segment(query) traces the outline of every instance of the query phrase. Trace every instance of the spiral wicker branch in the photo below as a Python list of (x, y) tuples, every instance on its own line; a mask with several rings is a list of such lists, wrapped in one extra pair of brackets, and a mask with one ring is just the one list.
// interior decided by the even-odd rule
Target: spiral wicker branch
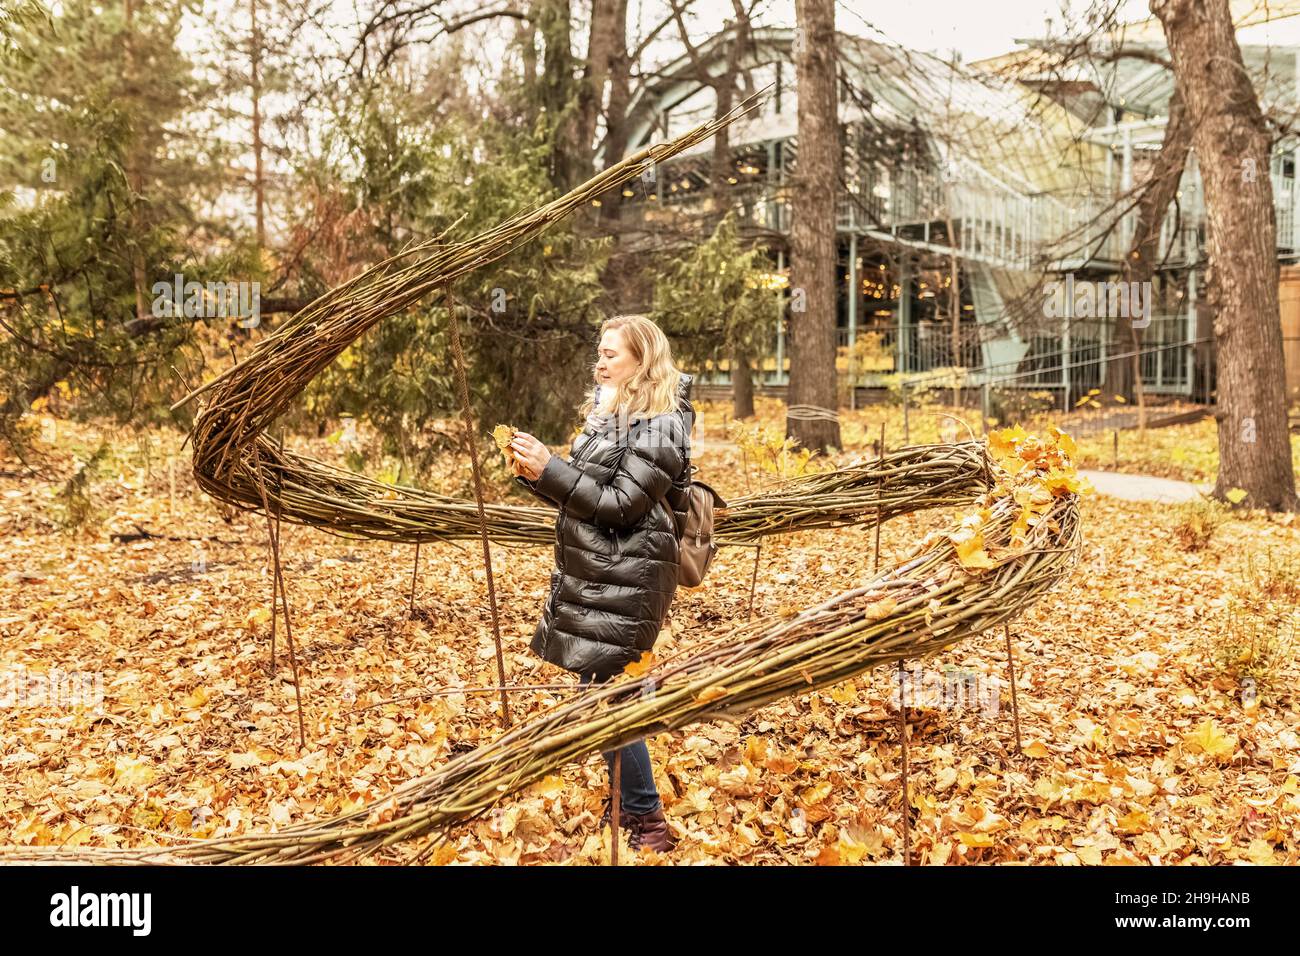
[[(968, 505), (982, 494), (987, 500), (982, 532), (993, 566), (972, 573), (965, 568), (950, 537), (940, 537), (911, 559), (855, 582), (836, 597), (787, 619), (757, 621), (728, 630), (685, 659), (662, 662), (638, 679), (626, 678), (589, 690), (355, 812), (265, 833), (135, 849), (15, 847), (0, 849), (0, 861), (60, 863), (299, 863), (356, 860), (406, 840), (443, 831), (574, 760), (652, 734), (711, 719), (740, 715), (773, 700), (838, 683), (887, 662), (926, 656), (1015, 617), (1062, 580), (1077, 557), (1079, 536), (1076, 495), (1059, 494), (1026, 532), (1014, 533), (1021, 505), (998, 489), (993, 459), (979, 441), (908, 448), (836, 471), (795, 478), (762, 493), (738, 498), (718, 518), (720, 543), (741, 544), (775, 533), (865, 524), (929, 507)], [(479, 535), (475, 503), (411, 488), (389, 486), (301, 455), (279, 451), (263, 433), (321, 369), (367, 329), (453, 279), (498, 258), (599, 193), (711, 135), (735, 116), (697, 128), (670, 144), (648, 148), (559, 199), (465, 242), (425, 244), (383, 263), (309, 305), (230, 370), (192, 395), (214, 392), (194, 426), (194, 474), (208, 494), (251, 510), (262, 510), (262, 487), (271, 498), (270, 510), (286, 519), (341, 534), (398, 541), (460, 539)], [(540, 544), (553, 540), (554, 514), (546, 509), (493, 505), (486, 508), (490, 536), (503, 543)]]

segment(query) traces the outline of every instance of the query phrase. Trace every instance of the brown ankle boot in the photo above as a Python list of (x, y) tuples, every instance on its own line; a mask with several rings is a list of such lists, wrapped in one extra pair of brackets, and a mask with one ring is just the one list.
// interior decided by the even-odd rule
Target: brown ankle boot
[(630, 832), (629, 845), (633, 850), (649, 848), (657, 852), (667, 852), (675, 847), (676, 841), (668, 827), (662, 807), (645, 814), (632, 814), (625, 811), (620, 815), (620, 819), (625, 822)]

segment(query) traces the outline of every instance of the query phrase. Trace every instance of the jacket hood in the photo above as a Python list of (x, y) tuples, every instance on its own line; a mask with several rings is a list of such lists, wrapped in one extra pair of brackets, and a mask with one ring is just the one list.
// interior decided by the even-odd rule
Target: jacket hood
[[(692, 409), (691, 393), (695, 376), (684, 372), (679, 375), (677, 390), (677, 395), (679, 402), (685, 401), (691, 404)], [(599, 403), (603, 386), (597, 383), (592, 400), (595, 405)], [(592, 415), (597, 414), (593, 411)]]
[(678, 384), (677, 391), (679, 398), (689, 400), (691, 396), (691, 391), (694, 380), (694, 376), (687, 373), (681, 373)]

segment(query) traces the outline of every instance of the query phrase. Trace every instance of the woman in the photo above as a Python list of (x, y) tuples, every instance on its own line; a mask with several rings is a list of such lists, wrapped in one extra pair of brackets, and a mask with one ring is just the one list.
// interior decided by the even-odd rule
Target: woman
[[(641, 315), (611, 317), (602, 324), (593, 376), (597, 387), (579, 410), (586, 420), (565, 461), (532, 436), (519, 431), (512, 440), (516, 481), (559, 510), (551, 591), (530, 647), (544, 659), (581, 675), (580, 683), (605, 682), (653, 647), (676, 591), (679, 559), (677, 529), (684, 524), (688, 503), (690, 435), (695, 413), (689, 399), (691, 378), (673, 365), (668, 341), (659, 327)], [(654, 780), (646, 743), (641, 739), (621, 749), (621, 816), (631, 833), (629, 845), (665, 851), (673, 845)], [(603, 753), (613, 776), (614, 751)]]

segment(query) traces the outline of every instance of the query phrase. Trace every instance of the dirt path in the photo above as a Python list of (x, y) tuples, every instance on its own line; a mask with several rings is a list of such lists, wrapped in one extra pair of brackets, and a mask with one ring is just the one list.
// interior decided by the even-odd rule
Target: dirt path
[(1174, 503), (1197, 500), (1211, 489), (1211, 485), (1202, 486), (1183, 481), (1149, 476), (1100, 471), (1081, 470), (1080, 474), (1089, 479), (1100, 494), (1128, 501), (1137, 501), (1161, 503)]

